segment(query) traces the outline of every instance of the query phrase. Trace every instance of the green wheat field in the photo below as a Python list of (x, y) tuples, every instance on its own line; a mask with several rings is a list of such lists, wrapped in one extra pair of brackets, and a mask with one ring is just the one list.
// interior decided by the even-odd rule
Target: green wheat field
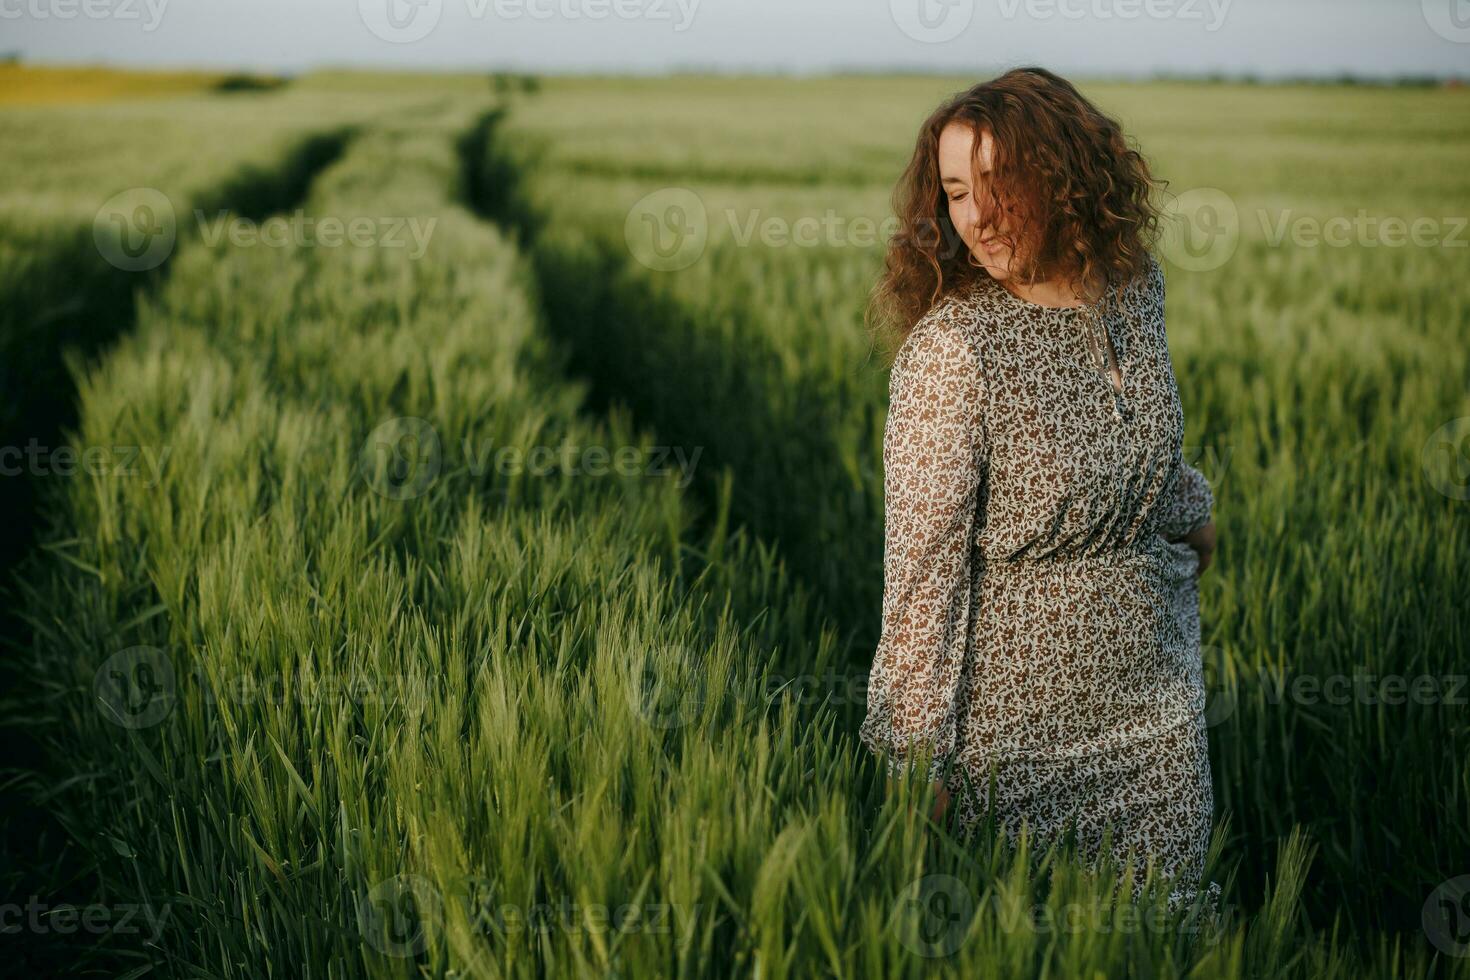
[(1187, 420), (1186, 455), (1212, 482), (1221, 545), (1200, 591), (1217, 824), (1209, 873), (1226, 887), (1220, 916), (1163, 911), (1163, 887), (1135, 901), (1064, 842), (1009, 841), (992, 827), (965, 841), (925, 819), (927, 786), (886, 788), (881, 766), (856, 740), (882, 594), (882, 437), (888, 375), (862, 324), (897, 177), (927, 111), (975, 78), (908, 77), (615, 79), (318, 74), (273, 87), (197, 77), (110, 87), (31, 71), (46, 97), (0, 106), (0, 486), (6, 507), (4, 852), (0, 944), (8, 969), (135, 977), (1470, 977), (1470, 103), (1453, 88), (1083, 83), (1169, 181), (1168, 335)]

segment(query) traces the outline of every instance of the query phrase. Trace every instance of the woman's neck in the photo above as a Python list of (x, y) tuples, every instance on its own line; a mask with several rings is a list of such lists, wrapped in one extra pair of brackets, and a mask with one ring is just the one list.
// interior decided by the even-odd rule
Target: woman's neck
[(1090, 301), (1088, 297), (1080, 294), (1063, 277), (1029, 284), (1016, 283), (1002, 280), (1002, 285), (1016, 296), (1030, 303), (1042, 306), (1060, 308), (1081, 306)]

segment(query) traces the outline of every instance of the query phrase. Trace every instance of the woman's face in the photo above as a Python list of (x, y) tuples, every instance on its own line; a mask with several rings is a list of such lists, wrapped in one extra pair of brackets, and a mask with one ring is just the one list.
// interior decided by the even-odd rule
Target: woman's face
[(978, 160), (980, 185), (974, 185), (975, 135), (969, 125), (958, 121), (949, 123), (941, 132), (938, 149), (938, 160), (942, 187), (947, 199), (951, 221), (974, 258), (995, 280), (1009, 279), (1013, 254), (1012, 249), (1000, 240), (999, 235), (1010, 229), (978, 226), (979, 208), (975, 198), (986, 193), (993, 162), (993, 139), (988, 131), (981, 132)]

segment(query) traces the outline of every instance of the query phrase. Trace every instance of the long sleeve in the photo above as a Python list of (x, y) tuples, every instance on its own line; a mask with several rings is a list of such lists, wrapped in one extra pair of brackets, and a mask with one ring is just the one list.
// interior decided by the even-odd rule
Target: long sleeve
[(987, 453), (982, 402), (983, 382), (980, 358), (957, 324), (932, 314), (919, 322), (898, 352), (890, 374), (889, 405), (883, 440), (885, 508), (884, 586), (880, 637), (869, 676), (867, 711), (859, 736), (871, 750), (888, 756), (890, 771), (901, 771), (911, 750), (922, 743), (933, 747), (931, 779), (937, 779), (954, 746), (971, 612), (972, 544)]
[(1208, 482), (1200, 471), (1183, 460), (1182, 455), (1179, 464), (1179, 474), (1164, 502), (1160, 524), (1160, 531), (1167, 540), (1176, 540), (1194, 531), (1209, 521), (1213, 510), (1214, 498)]
[[(1200, 471), (1185, 461), (1181, 450), (1177, 459), (1178, 476), (1160, 504), (1159, 532), (1168, 540), (1175, 540), (1188, 534), (1207, 523), (1213, 510), (1214, 498), (1208, 482)], [(1150, 253), (1148, 257), (1147, 285), (1150, 302), (1155, 308), (1151, 316), (1161, 325), (1164, 321), (1165, 283), (1162, 267)], [(1169, 376), (1174, 377), (1172, 359), (1168, 359)], [(1167, 359), (1167, 340), (1164, 340)]]

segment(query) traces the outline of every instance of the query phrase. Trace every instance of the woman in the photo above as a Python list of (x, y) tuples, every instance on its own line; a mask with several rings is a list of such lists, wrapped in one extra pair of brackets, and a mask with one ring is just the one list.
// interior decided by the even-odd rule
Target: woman
[[(1035, 834), (1050, 838), (1075, 821), (1078, 844), (1094, 855), (1110, 822), (1117, 856), (1133, 851), (1140, 884), (1149, 859), (1177, 883), (1171, 902), (1196, 895), (1211, 832), (1213, 803), (1203, 710), (1197, 577), (1210, 563), (1215, 541), (1210, 486), (1182, 457), (1183, 414), (1166, 343), (1162, 270), (1148, 249), (1159, 223), (1150, 198), (1156, 182), (1118, 127), (1067, 82), (1042, 68), (1017, 69), (953, 97), (927, 119), (895, 198), (902, 231), (889, 244), (886, 272), (875, 291), (873, 313), (898, 343), (890, 377), (890, 405), (885, 430), (885, 570), (881, 636), (872, 667), (862, 739), (897, 771), (918, 750), (929, 754), (939, 817), (953, 799), (962, 829), (991, 809), (1012, 838), (1024, 819)], [(1205, 903), (1213, 906), (1220, 887), (1211, 881)]]

